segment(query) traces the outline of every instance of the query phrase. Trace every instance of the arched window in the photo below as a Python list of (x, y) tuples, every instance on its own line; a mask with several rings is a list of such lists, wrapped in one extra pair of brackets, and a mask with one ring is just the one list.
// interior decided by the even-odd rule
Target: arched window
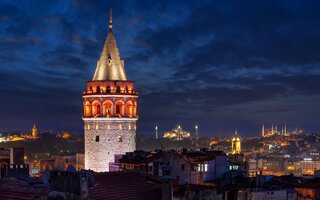
[(105, 101), (103, 105), (103, 115), (106, 116), (112, 116), (113, 114), (113, 105), (111, 101)]
[(116, 93), (120, 93), (120, 86), (117, 86), (116, 89)]
[(135, 100), (133, 107), (133, 116), (136, 116), (137, 104), (137, 102)]
[(92, 104), (92, 116), (100, 116), (101, 112), (100, 111), (100, 103), (98, 101), (94, 101)]
[(131, 101), (128, 101), (126, 105), (126, 114), (127, 116), (132, 117), (133, 115), (133, 105)]
[(91, 114), (91, 106), (90, 102), (87, 101), (84, 106), (84, 116), (90, 116)]
[(97, 86), (97, 93), (100, 93), (100, 86)]
[(107, 86), (106, 91), (106, 93), (110, 93), (110, 86)]
[(116, 115), (124, 116), (124, 103), (121, 101), (117, 101), (116, 104)]
[(96, 136), (96, 142), (99, 142), (99, 136)]
[(118, 142), (122, 142), (122, 136), (118, 136)]

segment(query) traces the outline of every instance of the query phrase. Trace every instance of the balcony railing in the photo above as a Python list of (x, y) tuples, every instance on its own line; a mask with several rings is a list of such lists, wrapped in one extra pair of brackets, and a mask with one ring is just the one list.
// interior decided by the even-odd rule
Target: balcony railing
[(107, 94), (123, 95), (138, 95), (138, 91), (137, 90), (133, 90), (125, 91), (127, 90), (117, 91), (111, 91), (103, 90), (97, 91), (89, 90), (85, 89), (83, 93), (83, 95), (92, 95)]
[(113, 118), (139, 118), (138, 115), (133, 116), (129, 116), (125, 115), (126, 116), (116, 115), (106, 115), (100, 114), (102, 115), (94, 115), (96, 116), (91, 115), (89, 116), (83, 115), (84, 118), (106, 118), (104, 117), (110, 118), (108, 117)]

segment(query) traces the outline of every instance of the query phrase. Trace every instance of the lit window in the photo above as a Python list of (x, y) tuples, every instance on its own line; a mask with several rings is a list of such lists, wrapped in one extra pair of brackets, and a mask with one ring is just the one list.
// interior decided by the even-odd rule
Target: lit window
[(107, 130), (110, 130), (111, 128), (109, 124), (107, 126)]
[(99, 136), (96, 136), (96, 142), (99, 142)]
[(88, 125), (88, 129), (90, 129), (90, 125)]
[(122, 126), (123, 125), (119, 124), (119, 130), (122, 130)]
[(204, 171), (207, 172), (208, 170), (208, 164), (204, 164)]
[(99, 129), (99, 125), (97, 123), (96, 128), (97, 131)]
[(118, 142), (122, 142), (122, 136), (119, 136), (118, 138)]

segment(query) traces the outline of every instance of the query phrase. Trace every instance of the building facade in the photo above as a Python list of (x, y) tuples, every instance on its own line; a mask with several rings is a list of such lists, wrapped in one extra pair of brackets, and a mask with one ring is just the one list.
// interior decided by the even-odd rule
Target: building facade
[(109, 31), (100, 58), (97, 63), (97, 65), (93, 79), (87, 82), (87, 88), (83, 93), (84, 102), (83, 100), (84, 113), (83, 118), (84, 122), (85, 142), (85, 168), (98, 172), (109, 171), (109, 163), (114, 162), (114, 156), (134, 151), (136, 147), (136, 121), (139, 119), (136, 113), (138, 93), (134, 88), (134, 82), (127, 79), (124, 67), (124, 60), (121, 60), (118, 48), (112, 30), (112, 17), (110, 14), (110, 20)]

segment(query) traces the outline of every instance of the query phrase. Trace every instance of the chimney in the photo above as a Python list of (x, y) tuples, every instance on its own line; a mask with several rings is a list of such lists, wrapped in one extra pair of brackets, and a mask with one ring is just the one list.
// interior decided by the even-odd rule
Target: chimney
[(172, 185), (173, 179), (171, 175), (171, 167), (169, 166), (162, 166), (162, 175), (161, 179), (162, 183), (162, 200), (172, 200)]

